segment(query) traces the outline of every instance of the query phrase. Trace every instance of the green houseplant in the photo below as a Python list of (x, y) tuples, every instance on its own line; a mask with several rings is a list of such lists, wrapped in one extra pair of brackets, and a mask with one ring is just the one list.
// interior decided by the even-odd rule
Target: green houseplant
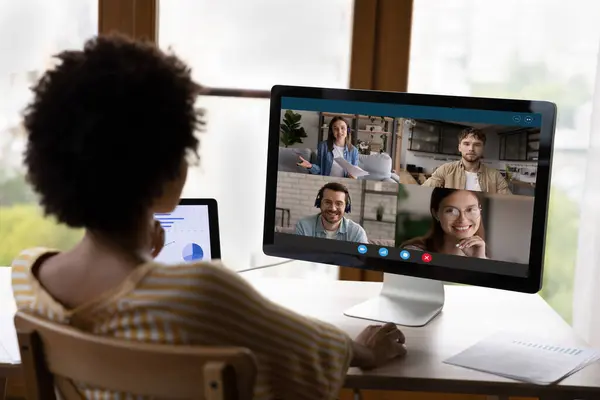
[(306, 138), (308, 136), (304, 128), (302, 127), (300, 122), (302, 117), (301, 114), (295, 112), (291, 110), (287, 110), (284, 115), (283, 121), (280, 125), (280, 141), (286, 148), (297, 143), (303, 143), (303, 138)]
[(369, 120), (370, 118), (371, 123), (375, 123), (375, 121), (378, 117), (379, 118), (381, 123), (385, 123), (385, 117), (383, 116), (368, 116)]
[(506, 181), (510, 183), (510, 182), (512, 179), (512, 173), (509, 168), (508, 166), (505, 166)]
[(380, 135), (380, 139), (381, 138), (383, 143), (382, 146), (382, 152), (388, 153), (387, 152), (387, 145), (388, 139), (387, 134), (384, 134)]

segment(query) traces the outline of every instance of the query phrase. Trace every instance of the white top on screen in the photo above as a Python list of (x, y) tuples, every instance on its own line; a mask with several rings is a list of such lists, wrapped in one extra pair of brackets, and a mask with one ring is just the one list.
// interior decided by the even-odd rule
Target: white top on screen
[(165, 264), (176, 264), (187, 263), (211, 260), (210, 226), (209, 221), (209, 209), (207, 205), (179, 205), (172, 213), (155, 214), (155, 219), (158, 220), (165, 231), (165, 246), (155, 260)]
[[(344, 170), (342, 166), (336, 161), (334, 159), (334, 161), (331, 168), (330, 176), (340, 177), (344, 177)], [(334, 144), (333, 154), (334, 158), (338, 157), (342, 158), (344, 157), (343, 153), (344, 147), (341, 147)]]
[(481, 188), (479, 184), (478, 175), (476, 172), (472, 172), (466, 171), (466, 185), (465, 189), (467, 190), (476, 191), (481, 191)]

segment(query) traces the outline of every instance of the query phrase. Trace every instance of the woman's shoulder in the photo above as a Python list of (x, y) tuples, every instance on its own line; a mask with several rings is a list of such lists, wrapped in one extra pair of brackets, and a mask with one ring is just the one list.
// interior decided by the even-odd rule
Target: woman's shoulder
[(58, 250), (44, 247), (33, 247), (22, 250), (18, 253), (13, 260), (10, 266), (11, 267), (13, 276), (16, 274), (22, 274), (27, 273), (36, 262), (42, 257), (49, 255), (58, 253)]
[(56, 253), (58, 250), (41, 246), (36, 247), (32, 247), (24, 249), (17, 253), (13, 260), (13, 264), (20, 261), (34, 261), (43, 255), (50, 253)]
[[(45, 303), (37, 301), (37, 292), (39, 285), (36, 281), (33, 273), (32, 268), (41, 258), (58, 253), (58, 250), (42, 247), (35, 247), (25, 249), (18, 253), (13, 260), (11, 264), (11, 283), (14, 300), (19, 310), (26, 309), (33, 309), (34, 306), (38, 306), (37, 311), (41, 312), (42, 308), (40, 306)], [(47, 317), (54, 320), (60, 319), (60, 313), (56, 312)]]

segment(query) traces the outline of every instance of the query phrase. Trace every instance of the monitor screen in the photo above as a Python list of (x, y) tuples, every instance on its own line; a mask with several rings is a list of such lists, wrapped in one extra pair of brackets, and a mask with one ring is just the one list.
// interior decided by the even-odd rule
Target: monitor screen
[(215, 257), (214, 250), (215, 244), (211, 242), (211, 230), (209, 205), (205, 204), (180, 204), (170, 213), (158, 213), (154, 215), (155, 219), (159, 221), (165, 232), (165, 240), (164, 247), (155, 260), (166, 264), (176, 264), (209, 261)]
[[(472, 98), (467, 107), (455, 101), (452, 106), (429, 105), (426, 100), (437, 96), (422, 96), (419, 104), (386, 103), (380, 99), (372, 101), (338, 98), (286, 96), (285, 92), (277, 100), (278, 114), (276, 186), (269, 178), (268, 186), (275, 186), (272, 241), (265, 236), (265, 245), (280, 255), (287, 253), (276, 250), (295, 248), (318, 261), (328, 253), (349, 260), (348, 265), (426, 277), (435, 276), (457, 281), (468, 281), (468, 272), (525, 279), (531, 276), (533, 263), (538, 274), (543, 250), (542, 235), (534, 236), (536, 199), (540, 195), (538, 219), (544, 229), (547, 202), (549, 151), (548, 138), (543, 131), (543, 112), (520, 104), (512, 110), (506, 100), (502, 105), (505, 109), (494, 109), (490, 99), (480, 109)], [(553, 127), (551, 122), (546, 128), (551, 139)], [(443, 272), (453, 270), (453, 278)]]

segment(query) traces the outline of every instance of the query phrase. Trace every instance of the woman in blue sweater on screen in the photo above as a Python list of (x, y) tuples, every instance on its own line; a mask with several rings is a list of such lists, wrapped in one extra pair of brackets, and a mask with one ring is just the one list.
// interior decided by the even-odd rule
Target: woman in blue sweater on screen
[(327, 140), (320, 142), (317, 149), (317, 162), (313, 164), (306, 160), (300, 156), (298, 165), (307, 169), (310, 174), (350, 178), (356, 178), (351, 175), (337, 162), (333, 159), (341, 157), (354, 166), (358, 166), (359, 157), (357, 148), (351, 144), (348, 135), (348, 123), (340, 116), (336, 116), (330, 121)]

